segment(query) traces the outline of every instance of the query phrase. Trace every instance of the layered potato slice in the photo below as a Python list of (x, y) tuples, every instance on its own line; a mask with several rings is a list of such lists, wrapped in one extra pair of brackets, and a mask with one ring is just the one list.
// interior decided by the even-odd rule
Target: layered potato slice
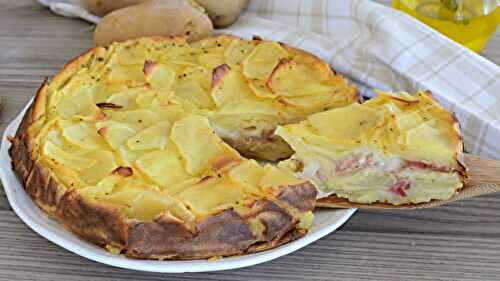
[(295, 152), (292, 158), (280, 163), (279, 167), (294, 173), (301, 178), (310, 180), (318, 189), (321, 197), (332, 195), (358, 203), (370, 203), (411, 204), (451, 198), (463, 185), (464, 169), (459, 161), (462, 155), (462, 143), (457, 122), (453, 115), (440, 106), (432, 97), (429, 92), (419, 92), (414, 96), (404, 93), (387, 93), (379, 92), (379, 96), (362, 104), (357, 104), (310, 115), (304, 122), (279, 127), (276, 133), (289, 143)]
[[(244, 149), (223, 140), (231, 139), (232, 143), (251, 142), (247, 137), (251, 137), (266, 145), (275, 145), (283, 156), (291, 151), (287, 143), (272, 134), (276, 126), (303, 119), (309, 111), (321, 111), (321, 107), (290, 110), (279, 101), (279, 95), (268, 88), (266, 80), (284, 54), (290, 60), (302, 54), (280, 44), (223, 36), (206, 40), (190, 45), (178, 38), (144, 38), (93, 49), (71, 62), (50, 82), (42, 85), (12, 142), (11, 154), (14, 169), (35, 203), (75, 233), (114, 252), (123, 253), (131, 257), (157, 259), (189, 259), (242, 254), (272, 248), (304, 235), (311, 227), (316, 194), (314, 186), (306, 181), (270, 165), (262, 165), (241, 155)], [(262, 50), (247, 59), (260, 44), (265, 44), (259, 49), (278, 48), (279, 58), (266, 60), (265, 72), (259, 72)], [(345, 92), (321, 92), (332, 97), (342, 96), (346, 105), (356, 98), (355, 90), (342, 81)], [(273, 159), (277, 156), (258, 148), (251, 152), (260, 158)], [(258, 95), (249, 87), (251, 83), (265, 86), (267, 90)], [(249, 77), (244, 74), (243, 65), (249, 67)]]

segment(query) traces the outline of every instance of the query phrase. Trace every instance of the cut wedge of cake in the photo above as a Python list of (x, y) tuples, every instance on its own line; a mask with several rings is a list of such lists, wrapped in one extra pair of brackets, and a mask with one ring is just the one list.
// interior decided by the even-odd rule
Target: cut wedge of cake
[(439, 105), (428, 92), (420, 92), (413, 96), (403, 93), (385, 93), (379, 92), (379, 96), (361, 104), (357, 104), (310, 115), (304, 122), (279, 127), (275, 133), (289, 143), (295, 152), (291, 159), (280, 162), (279, 167), (313, 183), (317, 188), (321, 197), (332, 195), (358, 203), (369, 203), (412, 204), (450, 198), (463, 186), (465, 171), (459, 160), (462, 155), (462, 142), (457, 121), (454, 116)]

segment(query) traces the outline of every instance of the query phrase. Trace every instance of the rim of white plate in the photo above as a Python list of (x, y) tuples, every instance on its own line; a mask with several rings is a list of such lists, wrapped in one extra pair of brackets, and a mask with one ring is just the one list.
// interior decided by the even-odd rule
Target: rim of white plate
[[(116, 267), (141, 271), (166, 273), (203, 272), (227, 270), (251, 266), (275, 259), (293, 252), (312, 243), (334, 231), (346, 222), (354, 213), (357, 209), (335, 210), (326, 210), (316, 211), (316, 218), (313, 227), (309, 233), (303, 237), (273, 249), (253, 254), (223, 258), (215, 260), (198, 260), (164, 261), (131, 259), (121, 255), (112, 254), (80, 238), (67, 230), (54, 220), (50, 218), (33, 203), (27, 194), (11, 168), (11, 159), (8, 151), (10, 144), (6, 137), (14, 135), (24, 114), (32, 101), (30, 101), (15, 119), (11, 121), (4, 132), (0, 149), (0, 177), (8, 200), (12, 208), (19, 218), (34, 231), (46, 239), (63, 248), (83, 257), (97, 262)], [(323, 223), (318, 222), (318, 216), (323, 217)]]

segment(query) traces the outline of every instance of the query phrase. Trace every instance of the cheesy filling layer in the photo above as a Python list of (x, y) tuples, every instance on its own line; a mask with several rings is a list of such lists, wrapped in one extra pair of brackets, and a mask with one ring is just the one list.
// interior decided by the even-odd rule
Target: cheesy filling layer
[(385, 156), (365, 148), (357, 150), (338, 159), (333, 159), (327, 156), (319, 154), (313, 154), (309, 157), (296, 155), (291, 159), (280, 163), (280, 167), (291, 171), (295, 171), (295, 175), (301, 178), (309, 180), (316, 186), (319, 192), (318, 197), (322, 198), (333, 194), (343, 198), (347, 198), (353, 202), (364, 203), (384, 202), (394, 204), (427, 202), (433, 199), (443, 200), (451, 197), (462, 184), (459, 175), (443, 167), (439, 167), (423, 162), (405, 160), (397, 156)]

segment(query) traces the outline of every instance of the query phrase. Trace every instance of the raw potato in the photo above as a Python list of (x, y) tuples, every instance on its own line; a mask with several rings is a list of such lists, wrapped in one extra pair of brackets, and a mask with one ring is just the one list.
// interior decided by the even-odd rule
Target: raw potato
[(82, 5), (90, 12), (98, 16), (103, 16), (115, 10), (134, 5), (147, 1), (148, 0), (81, 0)]
[(210, 20), (201, 7), (197, 7), (187, 0), (154, 0), (117, 10), (105, 16), (97, 26), (94, 34), (94, 38), (96, 45), (106, 45), (114, 41), (121, 41), (138, 38), (146, 36), (186, 36), (188, 42), (196, 41), (212, 35), (213, 30), (213, 26)]
[(204, 7), (213, 23), (214, 27), (220, 28), (229, 26), (237, 20), (243, 9), (247, 4), (249, 0), (194, 0), (199, 4)]

